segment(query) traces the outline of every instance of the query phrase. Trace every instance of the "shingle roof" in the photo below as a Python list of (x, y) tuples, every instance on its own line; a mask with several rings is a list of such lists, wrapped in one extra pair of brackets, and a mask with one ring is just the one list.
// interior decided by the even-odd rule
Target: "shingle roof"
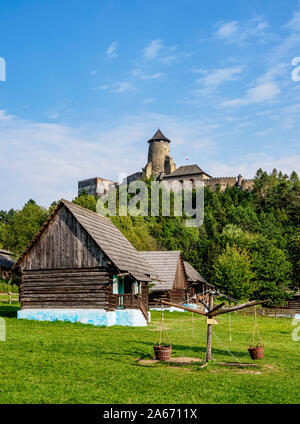
[(152, 289), (153, 291), (170, 290), (173, 288), (176, 273), (179, 259), (180, 259), (180, 251), (143, 251), (139, 254), (148, 262), (152, 269), (152, 273), (156, 273), (160, 281), (154, 281), (155, 285)]
[(206, 279), (200, 275), (200, 274), (192, 265), (185, 261), (184, 260), (184, 265), (187, 276), (188, 281), (191, 282), (201, 282), (208, 283)]
[[(11, 257), (12, 253), (4, 250), (0, 250), (0, 267), (4, 268), (11, 269), (14, 264), (14, 261), (11, 260)], [(8, 253), (10, 254), (7, 254)]]
[(170, 140), (164, 136), (164, 135), (160, 130), (159, 128), (156, 133), (154, 135), (149, 141), (148, 139), (148, 142), (155, 141), (166, 141), (170, 143), (172, 141)]
[(129, 241), (125, 237), (117, 227), (113, 224), (109, 218), (100, 215), (73, 203), (63, 199), (59, 203), (55, 210), (51, 215), (18, 261), (16, 266), (20, 264), (25, 256), (41, 233), (51, 220), (60, 207), (65, 206), (75, 218), (94, 240), (120, 271), (127, 271), (138, 280), (143, 281), (151, 281), (149, 266)]
[(172, 173), (164, 177), (164, 178), (177, 177), (189, 175), (198, 174), (203, 174), (203, 173), (209, 176), (210, 178), (210, 175), (203, 171), (198, 165), (194, 164), (192, 165), (188, 165), (182, 166), (178, 168)]
[(9, 251), (4, 249), (0, 249), (0, 254), (3, 254), (9, 256), (13, 256), (13, 253)]

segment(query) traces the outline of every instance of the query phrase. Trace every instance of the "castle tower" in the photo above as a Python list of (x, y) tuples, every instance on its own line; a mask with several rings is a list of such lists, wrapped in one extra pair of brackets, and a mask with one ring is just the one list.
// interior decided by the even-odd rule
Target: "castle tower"
[(169, 174), (176, 170), (176, 165), (173, 160), (170, 156), (170, 140), (165, 137), (159, 129), (154, 136), (148, 141), (149, 145), (148, 156), (148, 162), (146, 166), (143, 170), (144, 175), (147, 177), (153, 175), (155, 179)]

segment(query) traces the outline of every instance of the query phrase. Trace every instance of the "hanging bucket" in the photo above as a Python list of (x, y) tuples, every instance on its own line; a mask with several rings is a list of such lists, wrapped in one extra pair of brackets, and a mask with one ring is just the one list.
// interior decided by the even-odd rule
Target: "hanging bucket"
[(252, 360), (263, 359), (264, 357), (264, 345), (258, 345), (255, 347), (250, 347), (249, 346), (248, 351)]
[(167, 345), (161, 344), (158, 345), (154, 344), (153, 347), (154, 349), (155, 359), (161, 361), (166, 361), (170, 359), (172, 350), (172, 344)]

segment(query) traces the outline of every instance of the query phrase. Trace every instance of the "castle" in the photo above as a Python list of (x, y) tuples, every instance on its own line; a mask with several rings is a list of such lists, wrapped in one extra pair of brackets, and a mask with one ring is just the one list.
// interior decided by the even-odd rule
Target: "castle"
[[(236, 177), (213, 177), (204, 171), (196, 164), (177, 167), (170, 155), (170, 146), (171, 140), (165, 137), (163, 133), (158, 129), (154, 136), (148, 142), (149, 146), (148, 151), (148, 160), (146, 165), (142, 170), (127, 177), (127, 183), (138, 180), (144, 177), (148, 178), (152, 175), (156, 180), (163, 181), (170, 183), (176, 181), (182, 184), (186, 181), (192, 182), (194, 186), (197, 181), (204, 181), (204, 184), (212, 190), (220, 189), (222, 192), (228, 187), (236, 186), (242, 190), (251, 190), (253, 186), (253, 180), (245, 179), (240, 175)], [(110, 188), (118, 185), (116, 182), (102, 178), (97, 177), (78, 182), (78, 196), (84, 191), (98, 197), (108, 192)]]

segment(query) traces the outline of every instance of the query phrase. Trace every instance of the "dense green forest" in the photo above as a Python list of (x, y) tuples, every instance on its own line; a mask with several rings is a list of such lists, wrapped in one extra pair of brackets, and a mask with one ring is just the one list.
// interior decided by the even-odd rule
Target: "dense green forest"
[[(255, 177), (254, 188), (251, 192), (242, 191), (235, 187), (220, 191), (213, 192), (205, 187), (205, 205), (204, 224), (198, 228), (186, 228), (184, 217), (142, 216), (115, 216), (111, 218), (114, 223), (138, 250), (181, 250), (184, 260), (188, 261), (208, 280), (234, 298), (264, 299), (271, 298), (273, 304), (282, 305), (300, 285), (300, 181), (295, 171), (287, 178), (275, 170), (269, 174), (259, 169)], [(33, 200), (29, 200), (21, 210), (0, 211), (0, 247), (13, 251), (16, 257), (21, 254), (56, 204), (55, 201), (48, 210), (36, 204)], [(92, 210), (96, 211), (96, 198), (83, 194), (73, 202)], [(149, 188), (151, 180), (147, 180)]]

